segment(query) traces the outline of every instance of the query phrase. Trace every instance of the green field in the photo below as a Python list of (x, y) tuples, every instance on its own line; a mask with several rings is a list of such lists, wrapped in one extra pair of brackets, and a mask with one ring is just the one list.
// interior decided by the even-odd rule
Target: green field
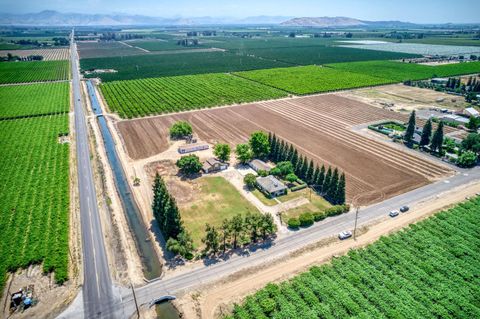
[(262, 48), (248, 49), (244, 50), (245, 54), (252, 55), (266, 59), (274, 60), (297, 65), (302, 65), (321, 64), (341, 62), (361, 61), (372, 60), (379, 60), (398, 59), (412, 57), (417, 57), (417, 55), (391, 52), (368, 50), (330, 46), (320, 46), (303, 46), (272, 48)]
[(173, 39), (168, 41), (166, 40), (138, 40), (125, 42), (130, 45), (142, 48), (149, 51), (160, 51), (179, 50), (183, 50), (187, 49), (192, 50), (196, 48), (207, 48), (210, 46), (203, 45), (201, 44), (197, 46), (186, 47), (181, 45), (177, 45), (177, 41)]
[(24, 117), (34, 115), (40, 115), (69, 112), (69, 83), (63, 82), (61, 83), (42, 83), (26, 85), (0, 86), (0, 120), (9, 118)]
[(69, 211), (69, 144), (58, 144), (58, 134), (68, 133), (68, 115), (51, 115), (49, 116), (4, 120), (0, 121), (0, 148), (2, 152), (0, 159), (1, 172), (0, 195), (0, 261), (0, 291), (2, 291), (7, 271), (13, 271), (21, 267), (26, 267), (30, 264), (43, 262), (43, 268), (45, 272), (55, 271), (55, 280), (60, 283), (68, 279)]
[(296, 94), (310, 94), (320, 92), (324, 92), (361, 87), (377, 85), (394, 82), (390, 80), (372, 76), (365, 74), (361, 74), (317, 66), (302, 66), (297, 67), (270, 69), (234, 73), (239, 76), (280, 89)]
[(242, 319), (283, 318), (456, 318), (480, 318), (480, 274), (478, 265), (480, 261), (479, 213), (480, 209), (480, 198), (477, 198), (409, 227), (405, 230), (381, 239), (364, 249), (350, 250), (347, 256), (332, 259), (331, 264), (315, 267), (291, 280), (278, 284), (270, 284), (253, 295), (247, 297), (241, 306), (236, 305), (230, 318)]
[(421, 65), (420, 64), (396, 62), (390, 61), (366, 61), (364, 62), (338, 63), (326, 65), (329, 67), (339, 70), (381, 77), (399, 82), (410, 80), (418, 80), (441, 76), (451, 76), (465, 74), (476, 73), (480, 72), (480, 62), (461, 63), (435, 66)]
[(4, 62), (0, 63), (0, 84), (11, 83), (39, 82), (42, 81), (68, 80), (70, 76), (69, 73), (69, 61), (31, 61), (29, 62)]
[(102, 92), (111, 110), (118, 113), (122, 118), (129, 118), (157, 114), (175, 112), (222, 105), (284, 97), (288, 93), (267, 86), (227, 74), (217, 73), (215, 74), (206, 74), (121, 81), (105, 83), (100, 86)]
[(238, 214), (255, 213), (259, 211), (251, 204), (226, 180), (222, 177), (203, 177), (198, 181), (201, 194), (186, 207), (180, 209), (181, 216), (186, 229), (191, 233), (194, 243), (197, 248), (202, 245), (201, 240), (205, 232), (205, 224), (208, 223), (216, 227), (220, 226), (224, 219), (229, 219)]
[(80, 62), (82, 70), (107, 69), (116, 69), (118, 73), (93, 74), (86, 77), (99, 77), (104, 81), (124, 80), (167, 76), (197, 74), (223, 72), (230, 72), (265, 68), (284, 67), (289, 66), (288, 64), (268, 60), (264, 60), (252, 57), (235, 55), (227, 52), (198, 52), (200, 53), (177, 54), (151, 54), (136, 56), (97, 58), (81, 59)]

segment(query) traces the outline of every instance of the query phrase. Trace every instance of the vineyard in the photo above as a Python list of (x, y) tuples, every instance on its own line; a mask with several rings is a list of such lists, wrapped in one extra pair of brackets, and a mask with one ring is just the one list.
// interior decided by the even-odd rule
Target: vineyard
[(30, 62), (6, 62), (0, 63), (0, 74), (3, 74), (0, 78), (0, 84), (11, 83), (39, 82), (42, 81), (69, 80), (69, 65), (68, 61), (32, 61)]
[(35, 263), (43, 262), (43, 268), (45, 272), (55, 271), (55, 280), (60, 283), (64, 282), (68, 277), (69, 187), (69, 146), (58, 142), (59, 134), (68, 133), (68, 115), (51, 115), (49, 116), (6, 120), (0, 121), (0, 148), (2, 152), (0, 159), (2, 182), (0, 186), (0, 261), (0, 291), (2, 291), (5, 280), (6, 272)]
[(480, 238), (478, 234), (480, 223), (478, 216), (480, 209), (480, 199), (478, 197), (409, 227), (405, 230), (381, 239), (364, 249), (352, 250), (345, 256), (331, 260), (331, 264), (313, 268), (289, 281), (278, 284), (269, 284), (263, 289), (245, 299), (242, 305), (235, 305), (232, 315), (227, 317), (237, 319), (290, 318), (480, 318), (480, 280), (478, 264), (480, 259)]
[(411, 63), (405, 63), (389, 61), (367, 61), (365, 62), (358, 62), (331, 64), (327, 66), (334, 68), (334, 69), (374, 76), (380, 75), (384, 78), (400, 82), (408, 80), (415, 80), (424, 79), (441, 76), (451, 76), (464, 74), (479, 73), (480, 71), (480, 62), (459, 63), (435, 66), (430, 66)]
[(273, 61), (260, 59), (248, 56), (241, 56), (226, 52), (198, 52), (200, 53), (177, 54), (149, 54), (133, 56), (81, 59), (80, 62), (82, 71), (98, 69), (115, 69), (118, 73), (108, 73), (87, 75), (87, 77), (100, 77), (104, 82), (118, 80), (124, 80), (168, 76), (198, 74), (222, 72), (230, 72), (248, 70), (289, 66), (289, 64)]
[(34, 55), (38, 55), (43, 56), (43, 61), (62, 60), (69, 60), (69, 49), (65, 48), (59, 48), (57, 49), (45, 49), (23, 50), (0, 50), (0, 56), (7, 56), (8, 52), (15, 56), (24, 57)]
[(159, 40), (153, 41), (141, 40), (127, 41), (128, 44), (137, 47), (150, 51), (156, 51), (179, 50), (183, 50), (187, 49), (189, 50), (197, 48), (207, 48), (209, 47), (201, 44), (196, 46), (188, 47), (180, 45), (177, 45), (177, 40), (171, 39), (173, 40)]
[(26, 117), (34, 115), (42, 115), (68, 112), (69, 108), (69, 83), (41, 83), (26, 85), (0, 86), (0, 120), (4, 119), (13, 118)]
[(303, 67), (293, 67), (250, 71), (235, 73), (239, 76), (296, 94), (308, 94), (360, 87), (379, 85), (394, 82), (391, 80), (377, 77), (365, 74), (356, 73), (316, 66), (305, 66)]
[(111, 82), (101, 85), (101, 89), (110, 109), (124, 118), (129, 118), (157, 114), (175, 112), (222, 105), (283, 97), (287, 95), (285, 92), (250, 81), (227, 74), (210, 74), (170, 77)]

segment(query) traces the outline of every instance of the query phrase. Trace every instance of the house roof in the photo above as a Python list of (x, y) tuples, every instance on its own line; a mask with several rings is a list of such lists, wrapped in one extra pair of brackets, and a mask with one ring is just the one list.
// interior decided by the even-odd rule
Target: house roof
[(212, 167), (216, 164), (222, 164), (222, 162), (221, 162), (215, 158), (208, 158), (203, 164), (202, 168), (205, 170), (206, 169), (208, 169)]
[(478, 117), (480, 114), (477, 110), (472, 107), (465, 109), (465, 113), (466, 113), (472, 116)]
[(271, 168), (270, 166), (263, 161), (258, 159), (255, 159), (249, 162), (250, 166), (253, 166), (258, 169), (261, 170), (269, 171)]
[(195, 143), (193, 144), (189, 144), (181, 145), (179, 148), (179, 150), (189, 150), (201, 148), (208, 148), (208, 145), (206, 144), (199, 143)]
[(279, 191), (284, 190), (287, 188), (283, 183), (273, 176), (269, 175), (270, 176), (262, 177), (258, 177), (256, 180), (260, 187), (270, 193), (273, 193)]

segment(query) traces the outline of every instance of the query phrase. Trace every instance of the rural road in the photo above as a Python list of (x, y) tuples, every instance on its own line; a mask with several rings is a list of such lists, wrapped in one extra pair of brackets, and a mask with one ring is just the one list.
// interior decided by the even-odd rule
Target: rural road
[(100, 222), (97, 200), (93, 179), (93, 175), (90, 160), (90, 154), (86, 122), (80, 84), (80, 78), (78, 64), (78, 56), (72, 30), (71, 51), (72, 86), (74, 102), (75, 126), (79, 196), (84, 270), (83, 297), (84, 318), (107, 318), (112, 317), (114, 300), (113, 295), (112, 283), (110, 274), (104, 245), (103, 234)]
[[(87, 129), (80, 88), (77, 50), (72, 38), (71, 56), (73, 93), (75, 104), (75, 120), (78, 166), (79, 188), (84, 266), (83, 306), (77, 306), (68, 313), (68, 318), (128, 318), (135, 313), (135, 302), (132, 292), (124, 288), (116, 299), (109, 271), (98, 212), (92, 173), (88, 143)], [(239, 255), (231, 256), (228, 260), (206, 265), (200, 265), (190, 271), (167, 278), (151, 282), (135, 290), (136, 300), (139, 306), (146, 306), (153, 300), (165, 295), (174, 295), (184, 290), (197, 288), (204, 284), (218, 280), (243, 269), (274, 261), (277, 262), (290, 253), (328, 237), (335, 235), (340, 231), (353, 229), (355, 214), (352, 212), (338, 216), (329, 218), (312, 226), (281, 237), (273, 242), (270, 247)], [(454, 188), (480, 179), (480, 167), (469, 170), (461, 170), (457, 175), (417, 189), (362, 209), (358, 219), (358, 225), (366, 224), (375, 219), (386, 216), (390, 210), (397, 209), (403, 205), (413, 206)]]

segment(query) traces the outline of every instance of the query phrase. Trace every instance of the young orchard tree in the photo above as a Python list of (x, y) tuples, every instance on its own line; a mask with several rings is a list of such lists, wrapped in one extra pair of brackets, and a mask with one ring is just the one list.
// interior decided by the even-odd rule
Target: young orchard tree
[(217, 143), (214, 147), (213, 153), (220, 161), (225, 162), (230, 160), (230, 156), (231, 150), (229, 145), (227, 144)]
[(405, 142), (407, 146), (411, 147), (413, 144), (413, 137), (415, 132), (416, 120), (415, 115), (415, 111), (412, 111), (411, 115), (410, 116), (407, 128), (405, 132), (404, 139)]
[(267, 158), (270, 153), (270, 146), (268, 140), (268, 136), (265, 132), (261, 131), (257, 131), (253, 133), (252, 132), (249, 142), (251, 148), (253, 153), (253, 156), (259, 158)]
[(430, 144), (431, 137), (432, 133), (432, 123), (431, 119), (428, 119), (423, 128), (422, 133), (420, 144), (421, 147), (424, 147)]
[(238, 144), (236, 147), (235, 151), (237, 159), (243, 164), (245, 164), (249, 162), (252, 158), (253, 154), (249, 145), (247, 144)]

